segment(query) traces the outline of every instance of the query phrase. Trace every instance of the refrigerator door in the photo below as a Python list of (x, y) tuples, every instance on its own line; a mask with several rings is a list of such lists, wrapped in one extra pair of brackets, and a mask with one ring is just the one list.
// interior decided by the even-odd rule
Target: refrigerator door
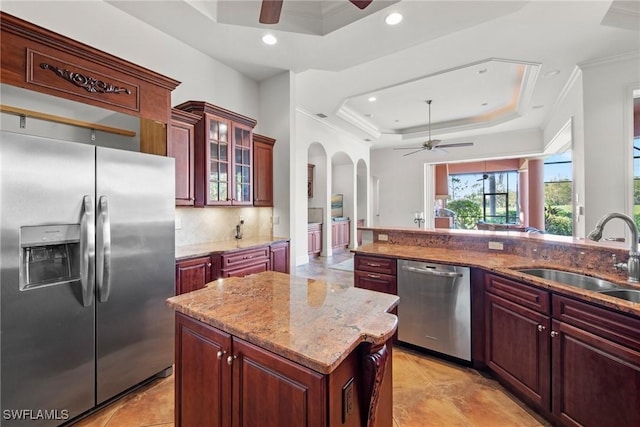
[(166, 305), (166, 299), (174, 294), (175, 237), (174, 160), (170, 158), (98, 147), (96, 195), (98, 200), (96, 236), (97, 294), (96, 310), (97, 316), (97, 400), (99, 404), (173, 365), (173, 313)]
[(92, 229), (94, 224), (95, 150), (92, 146), (52, 140), (0, 131), (0, 331), (1, 425), (6, 426), (55, 426), (95, 406), (94, 380), (95, 372), (93, 277)]

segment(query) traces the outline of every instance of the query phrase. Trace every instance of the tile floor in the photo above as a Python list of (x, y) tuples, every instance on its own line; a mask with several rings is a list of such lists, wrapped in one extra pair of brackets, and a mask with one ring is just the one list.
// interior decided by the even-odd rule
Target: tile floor
[[(522, 427), (549, 426), (544, 421), (501, 387), (496, 381), (477, 371), (398, 346), (393, 349), (393, 371), (394, 427), (453, 427), (457, 426), (472, 427)], [(124, 397), (74, 425), (76, 427), (173, 427), (174, 383), (172, 376), (165, 379), (157, 380), (143, 387), (136, 392)], [(296, 268), (294, 274), (319, 279), (353, 283), (353, 273), (329, 268), (331, 264), (343, 261), (353, 255), (345, 251), (328, 258), (315, 258), (307, 265)]]

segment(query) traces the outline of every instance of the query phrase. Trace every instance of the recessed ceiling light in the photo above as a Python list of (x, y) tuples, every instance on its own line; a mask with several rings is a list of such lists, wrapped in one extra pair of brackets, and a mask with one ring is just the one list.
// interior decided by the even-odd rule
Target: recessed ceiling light
[(373, 114), (365, 114), (364, 116), (368, 118), (372, 118), (373, 116)]
[(488, 71), (485, 67), (485, 69), (481, 69), (476, 72), (479, 74), (483, 74), (487, 72)]
[(274, 35), (270, 34), (267, 34), (262, 37), (263, 44), (264, 43), (268, 45), (274, 45), (277, 43), (277, 39)]
[(556, 69), (557, 70), (551, 70), (543, 74), (545, 75), (542, 75), (546, 78), (552, 77), (557, 75), (561, 72), (560, 71)]
[(386, 24), (391, 25), (395, 25), (401, 22), (403, 18), (403, 16), (399, 13), (395, 12), (386, 16), (385, 20)]
[(487, 106), (488, 104), (488, 102), (484, 102), (480, 105), (483, 106)]
[(534, 109), (540, 109), (544, 107), (544, 105), (540, 104), (539, 105), (535, 105), (531, 107)]
[(374, 96), (370, 96), (368, 99), (369, 102), (374, 102), (378, 99)]

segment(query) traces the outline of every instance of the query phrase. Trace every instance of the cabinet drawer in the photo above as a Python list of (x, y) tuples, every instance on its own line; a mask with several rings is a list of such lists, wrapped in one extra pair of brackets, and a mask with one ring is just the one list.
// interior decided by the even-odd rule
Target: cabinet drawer
[(270, 260), (268, 259), (266, 260), (262, 260), (258, 263), (254, 263), (247, 265), (234, 269), (222, 270), (222, 277), (242, 277), (270, 270)]
[(554, 318), (620, 344), (636, 350), (640, 350), (640, 319), (603, 308), (598, 307), (566, 297), (553, 294), (552, 299), (552, 306)]
[(486, 290), (505, 299), (519, 304), (545, 314), (550, 314), (550, 295), (548, 291), (543, 290), (494, 275), (486, 274)]
[(396, 259), (355, 255), (355, 260), (354, 269), (358, 270), (391, 275), (396, 276)]
[(397, 295), (396, 276), (374, 273), (359, 271), (355, 271), (354, 286), (360, 288)]
[(222, 255), (222, 269), (226, 270), (244, 265), (262, 262), (269, 259), (269, 246), (264, 246), (266, 247), (254, 248), (248, 250), (238, 251), (230, 253), (226, 253)]

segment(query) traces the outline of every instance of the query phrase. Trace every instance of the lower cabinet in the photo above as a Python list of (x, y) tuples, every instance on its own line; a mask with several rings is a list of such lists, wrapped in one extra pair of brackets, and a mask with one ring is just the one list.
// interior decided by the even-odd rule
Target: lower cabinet
[[(370, 346), (364, 342), (357, 348), (330, 374), (322, 374), (183, 314), (176, 312), (175, 426), (180, 427), (204, 426), (317, 427), (361, 427), (367, 424), (368, 415), (374, 412), (376, 423), (371, 426), (388, 426), (392, 425), (391, 368), (383, 370), (373, 391), (367, 392), (373, 367), (366, 362), (369, 354), (373, 354), (372, 361), (378, 360), (376, 353), (369, 353)], [(371, 401), (380, 404), (372, 408)]]
[(176, 262), (175, 291), (176, 295), (204, 288), (205, 284), (218, 277), (220, 269), (219, 257), (215, 256), (204, 256), (180, 261)]
[(319, 255), (322, 250), (322, 224), (315, 223), (308, 225), (308, 255)]
[(206, 283), (225, 277), (241, 277), (269, 270), (289, 273), (289, 241), (280, 241), (269, 245), (254, 247), (228, 252), (211, 254), (207, 256), (185, 259), (176, 262), (176, 295), (204, 288)]
[(289, 242), (283, 242), (270, 245), (270, 258), (271, 270), (288, 274), (290, 272), (289, 251)]
[(337, 221), (332, 223), (332, 249), (345, 248), (349, 246), (350, 242), (350, 221)]
[(553, 374), (552, 395), (552, 410), (554, 418), (558, 420), (560, 424), (568, 426), (610, 426), (623, 427), (640, 426), (640, 319), (629, 316), (568, 298), (554, 295), (552, 331), (552, 370)]
[(397, 295), (396, 270), (397, 261), (395, 259), (357, 255), (354, 256), (354, 286), (360, 288)]
[(183, 315), (176, 314), (176, 426), (229, 426), (233, 425), (244, 426), (325, 426), (326, 382), (323, 375), (262, 349), (224, 332)]
[(485, 317), (485, 361), (487, 366), (505, 386), (556, 424), (566, 426), (628, 426), (640, 426), (640, 386), (640, 319), (493, 275), (487, 274), (486, 278)]

